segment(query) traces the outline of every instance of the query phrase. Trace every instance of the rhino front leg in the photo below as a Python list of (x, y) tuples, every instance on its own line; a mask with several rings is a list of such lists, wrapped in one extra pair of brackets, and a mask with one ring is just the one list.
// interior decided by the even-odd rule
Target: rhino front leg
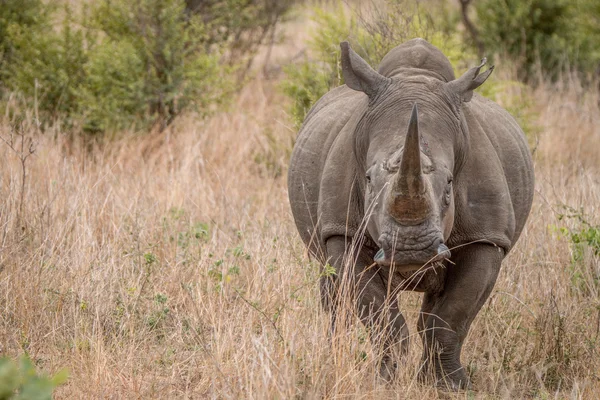
[(423, 356), (424, 364), (422, 372), (424, 377), (434, 377), (436, 384), (455, 390), (464, 389), (471, 386), (460, 359), (463, 342), (473, 320), (487, 299), (496, 281), (504, 253), (499, 247), (483, 244), (474, 244), (456, 252), (453, 258), (455, 264), (449, 267), (444, 290), (438, 294), (427, 293), (424, 298), (418, 325), (423, 342), (424, 350)]
[(335, 277), (323, 277), (321, 283), (321, 294), (324, 307), (332, 312), (332, 331), (338, 322), (339, 308), (344, 302), (342, 296), (347, 295), (353, 296), (351, 300), (356, 306), (359, 316), (363, 324), (372, 330), (371, 338), (376, 349), (381, 354), (380, 367), (380, 376), (386, 380), (392, 380), (396, 367), (396, 361), (394, 355), (394, 351), (399, 348), (402, 355), (407, 352), (408, 346), (408, 329), (404, 318), (399, 309), (395, 292), (392, 287), (392, 294), (388, 296), (387, 280), (377, 266), (370, 267), (373, 263), (372, 255), (363, 250), (355, 257), (347, 257), (351, 239), (339, 236), (327, 240), (327, 252), (331, 265), (335, 267), (337, 273)]

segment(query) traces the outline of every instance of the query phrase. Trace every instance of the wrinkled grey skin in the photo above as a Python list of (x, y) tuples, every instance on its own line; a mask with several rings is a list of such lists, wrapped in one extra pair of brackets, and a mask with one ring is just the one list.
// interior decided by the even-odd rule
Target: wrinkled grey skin
[(356, 302), (361, 319), (366, 325), (384, 330), (386, 340), (382, 349), (381, 374), (386, 379), (391, 378), (396, 365), (393, 349), (399, 347), (405, 352), (408, 342), (408, 330), (395, 300), (399, 291), (405, 289), (423, 291), (424, 295), (418, 326), (424, 346), (422, 377), (452, 389), (469, 388), (469, 380), (460, 361), (462, 345), (472, 322), (493, 288), (502, 262), (519, 237), (531, 208), (534, 182), (532, 162), (524, 134), (512, 117), (496, 104), (472, 92), (489, 77), (493, 67), (481, 74), (483, 63), (456, 80), (448, 59), (436, 48), (423, 39), (414, 39), (395, 48), (385, 57), (377, 72), (342, 42), (342, 67), (346, 84), (325, 94), (307, 115), (296, 142), (289, 171), (289, 197), (294, 218), (301, 237), (313, 255), (335, 267), (338, 275), (321, 279), (323, 305), (332, 311), (333, 324), (339, 283), (344, 276), (351, 277), (356, 287)]

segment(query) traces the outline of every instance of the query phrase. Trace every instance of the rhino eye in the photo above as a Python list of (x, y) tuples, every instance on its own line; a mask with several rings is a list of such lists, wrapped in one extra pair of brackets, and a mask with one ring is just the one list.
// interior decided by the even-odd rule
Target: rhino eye
[(452, 181), (453, 180), (449, 180), (444, 195), (444, 201), (446, 205), (449, 205), (451, 201), (451, 191), (452, 185), (451, 187)]
[(365, 177), (367, 184), (371, 184), (371, 178), (370, 174), (367, 173)]

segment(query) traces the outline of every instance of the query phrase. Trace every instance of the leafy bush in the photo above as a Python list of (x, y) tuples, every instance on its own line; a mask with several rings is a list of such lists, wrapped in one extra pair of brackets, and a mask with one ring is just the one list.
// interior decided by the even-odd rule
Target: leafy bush
[(81, 103), (84, 111), (85, 129), (91, 131), (146, 126), (157, 123), (164, 128), (182, 111), (194, 108), (204, 113), (210, 111), (210, 105), (222, 103), (232, 88), (230, 80), (225, 76), (229, 69), (219, 66), (220, 48), (207, 48), (207, 31), (199, 15), (186, 15), (184, 0), (146, 0), (135, 2), (128, 0), (102, 0), (92, 11), (90, 23), (103, 34), (90, 49), (88, 62), (85, 67), (88, 79), (81, 91)]
[(281, 85), (284, 92), (292, 101), (292, 105), (290, 109), (292, 120), (296, 128), (300, 127), (307, 113), (320, 97), (336, 85), (331, 78), (331, 73), (321, 68), (317, 63), (306, 61), (297, 65), (292, 65), (285, 67), (286, 79), (282, 81)]
[(597, 2), (592, 0), (484, 0), (475, 2), (480, 35), (486, 50), (497, 53), (506, 53), (521, 65), (521, 78), (529, 80), (538, 69), (554, 78), (565, 68), (577, 68), (585, 72), (593, 72), (600, 62), (599, 46), (597, 42), (600, 38), (597, 22), (600, 17), (600, 8)]
[(7, 67), (11, 66), (21, 50), (19, 44), (15, 42), (14, 36), (26, 31), (33, 37), (43, 37), (43, 34), (47, 34), (51, 29), (50, 15), (53, 10), (41, 0), (3, 0), (0, 9), (0, 75), (2, 82), (6, 82), (7, 72)]
[(34, 109), (43, 126), (59, 121), (69, 126), (79, 125), (86, 132), (102, 132), (146, 128), (153, 126), (166, 127), (181, 112), (194, 109), (204, 116), (226, 103), (237, 86), (234, 71), (246, 71), (250, 65), (248, 61), (267, 37), (273, 38), (276, 24), (283, 19), (296, 0), (101, 0), (87, 3), (82, 12), (75, 16), (67, 4), (61, 13), (56, 0), (25, 0), (5, 0), (0, 8), (0, 86), (4, 99), (16, 92), (25, 101), (15, 109), (26, 110)]
[(219, 49), (216, 45), (209, 49), (204, 25), (199, 16), (187, 16), (184, 0), (104, 0), (92, 4), (91, 11), (78, 16), (76, 21), (69, 7), (64, 8), (64, 17), (57, 28), (50, 23), (57, 15), (57, 8), (38, 1), (28, 0), (32, 9), (17, 6), (0, 9), (0, 15), (5, 14), (6, 28), (7, 36), (2, 47), (10, 57), (4, 57), (6, 73), (0, 77), (7, 91), (21, 93), (29, 104), (33, 103), (45, 123), (51, 123), (58, 119), (67, 124), (80, 123), (85, 131), (94, 132), (145, 127), (158, 123), (164, 128), (181, 111), (195, 108), (207, 113), (213, 104), (223, 102), (232, 86), (225, 76), (229, 69), (219, 67)]
[[(342, 84), (339, 43), (344, 40), (348, 39), (351, 34), (364, 34), (357, 27), (356, 20), (348, 17), (344, 11), (342, 4), (338, 3), (337, 11), (329, 12), (315, 6), (313, 19), (318, 26), (309, 43), (310, 58), (306, 57), (302, 62), (284, 67), (287, 77), (282, 83), (282, 89), (293, 101), (291, 112), (295, 125), (299, 127), (313, 104), (329, 90)], [(365, 57), (362, 45), (355, 49)]]
[(287, 19), (293, 6), (305, 0), (186, 0), (187, 9), (190, 13), (201, 15), (205, 24), (208, 24), (209, 44), (217, 44), (226, 43), (228, 51), (225, 56), (226, 62), (230, 65), (241, 65), (240, 71), (242, 77), (248, 72), (254, 55), (257, 53), (259, 46), (267, 41), (274, 41), (277, 24)]
[(537, 122), (538, 114), (534, 106), (535, 104), (531, 87), (515, 79), (502, 79), (494, 72), (477, 91), (483, 96), (494, 101), (502, 106), (508, 112), (513, 116), (523, 131), (527, 139), (530, 146), (535, 146), (538, 136), (541, 132), (541, 128)]
[(62, 370), (52, 377), (48, 377), (37, 373), (34, 365), (28, 357), (22, 356), (18, 361), (14, 361), (8, 358), (0, 358), (0, 400), (7, 400), (11, 399), (18, 400), (51, 400), (53, 389), (67, 381), (68, 375), (67, 370)]

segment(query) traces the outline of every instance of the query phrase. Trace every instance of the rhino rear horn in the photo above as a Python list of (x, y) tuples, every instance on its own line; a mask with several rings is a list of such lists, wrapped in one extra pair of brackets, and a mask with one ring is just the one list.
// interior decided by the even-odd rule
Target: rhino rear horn
[(367, 94), (370, 98), (375, 96), (379, 91), (387, 85), (389, 79), (380, 74), (370, 67), (370, 65), (363, 59), (350, 47), (349, 43), (345, 41), (340, 44), (342, 54), (341, 55), (342, 72), (346, 85), (352, 89), (357, 91), (361, 91)]
[(484, 57), (479, 66), (472, 68), (456, 80), (446, 83), (451, 90), (459, 95), (462, 101), (466, 102), (470, 101), (473, 95), (473, 90), (482, 85), (492, 73), (495, 67), (493, 66), (480, 75), (481, 68), (487, 63), (487, 59)]

